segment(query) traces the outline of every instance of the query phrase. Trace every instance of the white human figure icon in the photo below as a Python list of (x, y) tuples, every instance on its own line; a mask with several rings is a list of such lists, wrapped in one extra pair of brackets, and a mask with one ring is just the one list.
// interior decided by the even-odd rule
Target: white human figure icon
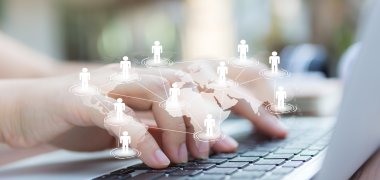
[(129, 146), (131, 142), (131, 137), (129, 136), (127, 131), (124, 131), (122, 135), (121, 137), (120, 135), (120, 142), (122, 145), (123, 152), (128, 152), (129, 150)]
[(120, 61), (120, 67), (122, 70), (123, 78), (127, 79), (128, 78), (131, 67), (131, 61), (129, 61), (127, 56), (124, 56), (122, 61)]
[(82, 68), (82, 72), (80, 73), (79, 78), (81, 81), (81, 86), (82, 90), (87, 90), (89, 85), (90, 75), (90, 71), (89, 73), (87, 68)]
[(278, 71), (278, 66), (280, 63), (280, 57), (278, 56), (276, 51), (273, 51), (272, 54), (273, 55), (269, 57), (269, 64), (271, 64), (271, 67), (272, 73), (277, 73)]
[(226, 74), (228, 74), (228, 68), (229, 67), (225, 66), (225, 62), (220, 62), (220, 63), (217, 69), (217, 73), (219, 76), (219, 78), (220, 82), (225, 83), (226, 79)]
[(248, 45), (247, 45), (245, 40), (241, 40), (239, 45), (238, 46), (238, 51), (240, 54), (240, 61), (245, 61), (246, 59), (246, 55), (248, 51)]
[(177, 83), (173, 83), (172, 86), (172, 88), (170, 88), (169, 93), (171, 100), (172, 103), (178, 104), (178, 97), (180, 94), (180, 88), (178, 88), (178, 84)]
[(161, 46), (159, 41), (154, 41), (154, 45), (152, 47), (152, 52), (154, 55), (154, 63), (160, 63), (160, 55), (162, 52), (162, 46)]
[(116, 103), (114, 103), (114, 109), (116, 113), (117, 120), (120, 121), (121, 121), (123, 117), (123, 113), (125, 110), (125, 102), (124, 104), (121, 98), (118, 98)]
[(206, 126), (206, 132), (207, 136), (213, 136), (213, 130), (215, 126), (215, 119), (213, 119), (211, 114), (208, 114), (206, 119), (204, 121), (204, 126)]
[(280, 86), (276, 92), (277, 106), (280, 109), (284, 109), (285, 107), (285, 100), (287, 97), (287, 96), (286, 92), (282, 86)]

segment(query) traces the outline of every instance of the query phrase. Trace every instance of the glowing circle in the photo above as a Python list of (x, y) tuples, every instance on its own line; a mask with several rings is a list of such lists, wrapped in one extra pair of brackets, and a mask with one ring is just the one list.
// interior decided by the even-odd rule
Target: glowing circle
[(277, 115), (283, 114), (287, 114), (292, 113), (297, 111), (297, 107), (291, 104), (286, 103), (284, 106), (284, 108), (279, 108), (277, 105), (273, 104), (269, 104), (265, 107), (270, 113), (275, 114), (279, 114)]
[(160, 107), (167, 111), (168, 113), (174, 117), (184, 116), (183, 111), (186, 107), (187, 106), (186, 102), (180, 101), (178, 103), (174, 103), (170, 101), (170, 98), (168, 98), (168, 100), (163, 101), (159, 103), (159, 107)]
[(250, 58), (245, 60), (241, 60), (238, 58), (233, 58), (229, 61), (229, 65), (230, 64), (237, 67), (243, 68), (247, 67), (251, 67), (259, 65), (259, 61), (258, 61), (254, 58)]
[(111, 80), (119, 84), (126, 84), (134, 82), (141, 80), (140, 79), (139, 75), (136, 73), (132, 73), (130, 74), (126, 77), (124, 77), (122, 73), (115, 73), (110, 76), (110, 80)]
[(70, 87), (69, 92), (77, 96), (90, 96), (97, 95), (98, 93), (98, 88), (94, 86), (90, 85), (89, 86), (87, 89), (83, 89), (81, 85), (77, 84), (78, 85), (72, 85), (74, 86)]
[(218, 80), (218, 81), (213, 82), (207, 85), (207, 88), (209, 88), (217, 90), (225, 90), (231, 88), (236, 87), (238, 86), (238, 82), (237, 84), (236, 82), (231, 80), (227, 80), (224, 82)]
[(167, 67), (172, 65), (173, 63), (170, 59), (166, 58), (161, 58), (159, 63), (154, 62), (154, 59), (150, 58), (146, 58), (141, 61), (142, 66), (143, 65), (144, 65), (149, 68), (160, 67)]
[(263, 70), (259, 73), (263, 78), (270, 79), (275, 79), (284, 78), (289, 76), (289, 72), (283, 69), (278, 69), (278, 72), (277, 73), (273, 73), (270, 69), (265, 69), (267, 70)]
[(124, 151), (121, 147), (113, 149), (110, 151), (110, 155), (118, 159), (128, 159), (137, 157), (141, 156), (141, 152), (134, 148), (129, 148), (129, 150), (128, 151)]
[(195, 139), (196, 139), (203, 142), (212, 142), (217, 141), (224, 138), (226, 136), (219, 131), (215, 132), (214, 132), (212, 136), (208, 135), (206, 131), (198, 131), (200, 132), (195, 132), (193, 136), (194, 138)]
[(111, 126), (119, 126), (124, 125), (133, 120), (133, 117), (129, 116), (125, 114), (124, 113), (122, 119), (118, 119), (115, 112), (113, 111), (109, 113), (108, 113), (104, 120), (104, 123)]

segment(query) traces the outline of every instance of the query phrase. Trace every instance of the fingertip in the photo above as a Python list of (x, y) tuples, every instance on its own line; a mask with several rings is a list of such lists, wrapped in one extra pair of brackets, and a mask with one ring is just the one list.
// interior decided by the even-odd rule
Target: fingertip
[(157, 149), (154, 153), (154, 155), (155, 163), (151, 166), (154, 168), (163, 168), (167, 167), (170, 163), (170, 162), (169, 158), (165, 155), (161, 149)]
[(218, 152), (232, 152), (236, 151), (236, 150), (238, 146), (238, 142), (236, 140), (229, 136), (227, 136), (225, 137), (219, 141), (218, 141), (214, 144), (213, 149)]

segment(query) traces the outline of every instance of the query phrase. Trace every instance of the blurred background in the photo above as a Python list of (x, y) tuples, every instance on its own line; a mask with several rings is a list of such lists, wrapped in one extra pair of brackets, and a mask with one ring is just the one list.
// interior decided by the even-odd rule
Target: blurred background
[[(275, 50), (280, 52), (283, 61), (282, 66), (291, 71), (317, 71), (328, 77), (333, 77), (337, 75), (337, 67), (340, 57), (355, 40), (355, 36), (359, 20), (359, 14), (366, 1), (352, 0), (211, 0), (163, 0), (157, 1), (147, 0), (0, 0), (0, 30), (24, 43), (35, 50), (51, 56), (57, 59), (67, 59), (71, 61), (91, 61), (108, 63), (119, 61), (122, 56), (149, 55), (153, 41), (157, 40), (161, 41), (165, 52), (173, 56), (176, 61), (206, 58), (223, 58), (237, 56), (236, 47), (240, 39), (245, 39), (250, 47), (249, 57), (258, 54), (269, 56), (270, 52)], [(267, 59), (258, 59), (265, 62)]]

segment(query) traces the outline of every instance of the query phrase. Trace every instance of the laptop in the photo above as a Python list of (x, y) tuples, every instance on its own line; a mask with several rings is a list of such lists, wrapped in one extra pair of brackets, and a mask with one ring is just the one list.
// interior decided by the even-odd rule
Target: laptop
[(376, 1), (363, 32), (361, 39), (362, 47), (351, 72), (351, 76), (346, 84), (342, 104), (335, 123), (334, 119), (314, 118), (285, 118), (284, 123), (289, 125), (289, 137), (283, 140), (268, 139), (257, 134), (251, 134), (246, 121), (235, 119), (229, 119), (222, 127), (239, 141), (240, 145), (237, 152), (213, 154), (206, 160), (199, 160), (195, 159), (183, 164), (174, 164), (165, 169), (152, 169), (144, 165), (138, 160), (109, 160), (109, 152), (85, 153), (76, 153), (65, 151), (54, 152), (30, 158), (6, 167), (1, 167), (0, 176), (7, 179), (105, 179), (229, 179), (316, 179), (328, 180), (349, 179), (361, 165), (378, 149), (380, 140), (379, 122), (380, 112), (380, 86), (378, 78), (380, 77), (380, 63), (378, 51), (380, 24), (377, 20), (380, 15), (380, 1)]

